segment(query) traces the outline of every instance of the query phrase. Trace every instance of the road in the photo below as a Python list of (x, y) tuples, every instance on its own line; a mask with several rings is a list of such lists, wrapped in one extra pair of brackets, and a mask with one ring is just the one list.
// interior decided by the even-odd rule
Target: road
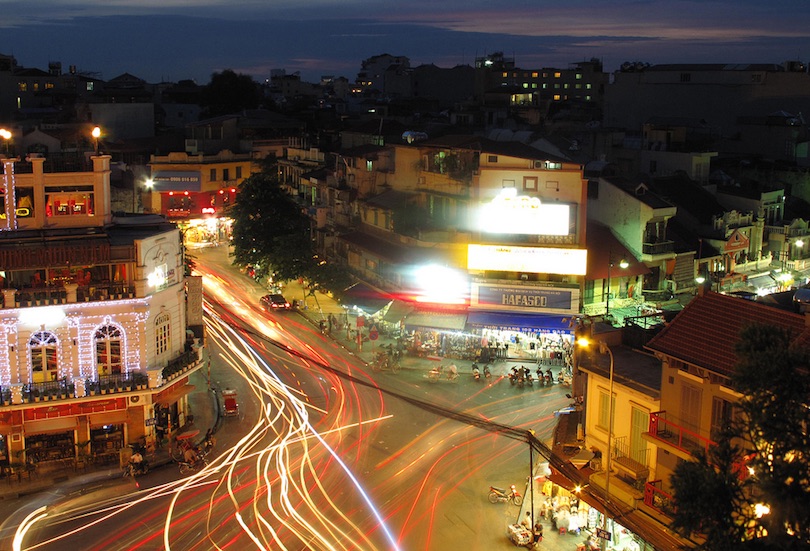
[(456, 381), (429, 382), (422, 371), (374, 372), (344, 347), (320, 334), (294, 312), (266, 314), (257, 305), (262, 289), (230, 267), (219, 250), (197, 252), (198, 270), (205, 276), (207, 343), (212, 363), (212, 383), (240, 390), (240, 417), (226, 419), (217, 435), (217, 455), (206, 469), (184, 479), (175, 468), (160, 469), (134, 482), (128, 479), (65, 495), (55, 492), (35, 497), (21, 512), (46, 504), (48, 515), (33, 522), (24, 539), (23, 549), (209, 549), (230, 547), (308, 549), (511, 549), (504, 527), (518, 518), (517, 506), (489, 503), (486, 498), (489, 485), (524, 487), (529, 473), (529, 448), (524, 443), (447, 416), (445, 412), (461, 412), (482, 424), (487, 421), (535, 431), (540, 440), (547, 440), (555, 423), (553, 412), (568, 403), (560, 387), (516, 389), (497, 377), (491, 384), (477, 383), (466, 372)]

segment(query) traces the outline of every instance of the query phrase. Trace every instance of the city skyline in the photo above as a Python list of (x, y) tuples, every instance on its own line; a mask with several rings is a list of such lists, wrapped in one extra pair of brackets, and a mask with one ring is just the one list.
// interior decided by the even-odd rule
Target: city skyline
[(475, 58), (501, 50), (521, 68), (560, 67), (591, 58), (602, 59), (606, 71), (616, 70), (625, 60), (652, 63), (772, 63), (810, 59), (810, 33), (802, 23), (810, 13), (810, 5), (784, 0), (762, 3), (757, 0), (696, 2), (680, 1), (622, 1), (607, 3), (589, 0), (538, 2), (511, 0), (495, 3), (478, 1), (436, 3), (419, 0), (407, 3), (327, 0), (234, 3), (220, 0), (162, 1), (121, 0), (116, 2), (38, 0), (26, 2), (6, 0), (0, 28), (0, 53), (15, 56), (19, 65), (46, 70), (49, 62), (60, 61), (65, 72), (71, 65), (106, 81), (126, 72), (151, 82), (191, 79), (205, 85), (212, 73), (230, 69), (264, 81), (275, 68), (300, 73), (303, 81), (318, 81), (321, 75), (344, 76), (353, 81), (364, 59), (384, 53), (409, 57), (413, 66), (432, 63), (440, 67), (474, 64)]

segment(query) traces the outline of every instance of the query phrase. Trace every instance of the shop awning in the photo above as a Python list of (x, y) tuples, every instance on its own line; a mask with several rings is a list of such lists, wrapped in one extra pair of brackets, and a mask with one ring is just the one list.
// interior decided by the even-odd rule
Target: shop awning
[(355, 306), (369, 314), (375, 314), (392, 301), (390, 297), (368, 285), (362, 282), (357, 282), (344, 291), (343, 304), (350, 306)]
[(390, 323), (398, 323), (415, 309), (410, 303), (398, 300), (391, 301), (391, 303), (383, 317), (383, 321)]
[(163, 407), (168, 407), (184, 396), (195, 390), (195, 385), (186, 384), (173, 389), (169, 391), (164, 395), (160, 396), (154, 403)]
[(77, 417), (72, 416), (58, 418), (25, 422), (24, 427), (26, 435), (58, 432), (63, 432), (77, 429)]
[(423, 328), (460, 331), (464, 329), (467, 317), (465, 313), (418, 310), (409, 314), (405, 319), (405, 326), (410, 329), (419, 328)]
[(553, 330), (573, 332), (571, 324), (572, 316), (555, 314), (533, 314), (512, 312), (471, 311), (467, 317), (467, 324), (472, 327), (487, 328), (510, 331), (531, 332), (539, 330)]
[(128, 418), (126, 410), (119, 410), (110, 412), (93, 414), (88, 416), (89, 425), (94, 428), (99, 426), (123, 424), (127, 422)]

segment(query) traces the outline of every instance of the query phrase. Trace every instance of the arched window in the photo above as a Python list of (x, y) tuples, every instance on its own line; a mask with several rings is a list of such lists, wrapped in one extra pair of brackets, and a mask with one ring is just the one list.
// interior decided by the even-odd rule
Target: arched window
[(99, 375), (118, 375), (122, 374), (122, 335), (121, 331), (118, 327), (111, 325), (107, 325), (99, 328), (94, 335), (94, 339), (96, 351), (96, 361), (97, 371)]
[(46, 331), (39, 331), (33, 333), (28, 343), (31, 360), (31, 378), (34, 383), (53, 381), (58, 380), (57, 343), (56, 334)]
[(168, 352), (170, 345), (170, 317), (168, 313), (160, 313), (155, 320), (155, 340), (156, 355), (160, 356)]

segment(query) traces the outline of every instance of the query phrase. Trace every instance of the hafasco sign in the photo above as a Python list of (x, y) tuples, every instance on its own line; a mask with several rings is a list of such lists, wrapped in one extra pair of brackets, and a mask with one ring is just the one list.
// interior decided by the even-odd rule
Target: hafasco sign
[(538, 197), (518, 196), (516, 188), (505, 188), (489, 203), (482, 204), (479, 210), (479, 217), (478, 226), (482, 232), (502, 234), (568, 235), (570, 223), (570, 206), (562, 204), (544, 204)]
[(572, 289), (562, 289), (504, 286), (497, 286), (481, 285), (474, 289), (476, 306), (503, 307), (513, 307), (517, 309), (540, 311), (557, 311), (570, 312), (574, 304), (574, 294)]

